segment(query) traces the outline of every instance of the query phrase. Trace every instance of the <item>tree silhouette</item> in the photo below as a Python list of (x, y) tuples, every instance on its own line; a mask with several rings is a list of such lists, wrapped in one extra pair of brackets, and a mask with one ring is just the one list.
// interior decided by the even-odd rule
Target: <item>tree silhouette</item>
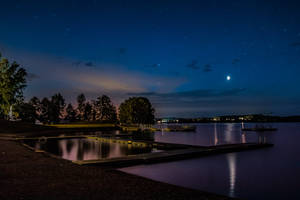
[(77, 96), (77, 98), (78, 108), (77, 106), (78, 115), (78, 119), (80, 120), (84, 120), (84, 115), (85, 105), (86, 99), (84, 94), (83, 93)]
[(43, 98), (43, 99), (40, 104), (40, 121), (44, 123), (58, 123), (63, 115), (63, 113), (65, 106), (65, 101), (63, 97), (59, 92), (51, 97), (51, 101), (47, 98)]
[(92, 109), (93, 109), (91, 104), (88, 102), (85, 104), (84, 111), (83, 119), (85, 119), (83, 120), (90, 121), (92, 118)]
[(76, 120), (76, 110), (73, 108), (72, 104), (69, 103), (66, 109), (66, 114), (65, 119), (70, 121), (72, 122)]
[(28, 103), (32, 106), (33, 106), (35, 110), (36, 116), (37, 119), (40, 120), (39, 118), (41, 110), (41, 104), (40, 100), (36, 97), (34, 97), (36, 96), (32, 97)]
[(19, 104), (17, 104), (15, 109), (18, 114), (18, 118), (22, 120), (21, 121), (27, 122), (34, 123), (38, 117), (35, 107), (29, 103), (25, 103), (23, 102)]
[(41, 105), (40, 117), (39, 115), (39, 117), (41, 122), (45, 123), (49, 123), (50, 121), (49, 115), (50, 105), (51, 103), (48, 98), (44, 97), (46, 98), (43, 98), (40, 105)]
[(141, 97), (132, 97), (122, 102), (119, 108), (119, 115), (120, 121), (121, 123), (130, 124), (153, 124), (154, 122), (154, 113), (155, 111), (150, 102), (147, 98)]
[(104, 122), (108, 122), (115, 123), (117, 120), (117, 116), (116, 109), (111, 100), (108, 96), (104, 95), (98, 97), (95, 103), (96, 119), (101, 121)]
[(58, 94), (53, 95), (51, 99), (49, 110), (49, 118), (50, 122), (58, 123), (59, 122), (61, 117), (62, 117), (65, 106), (65, 101), (63, 97), (60, 93), (56, 93)]

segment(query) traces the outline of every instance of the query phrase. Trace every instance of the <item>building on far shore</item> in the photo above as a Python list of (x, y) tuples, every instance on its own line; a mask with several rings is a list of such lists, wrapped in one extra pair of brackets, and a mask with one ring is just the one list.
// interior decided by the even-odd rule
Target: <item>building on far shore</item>
[(157, 121), (159, 123), (177, 123), (180, 121), (176, 118), (163, 118)]
[(275, 116), (259, 114), (248, 114), (246, 115), (228, 115), (222, 116), (194, 118), (178, 118), (174, 117), (162, 118), (157, 119), (156, 123), (212, 123), (210, 122), (216, 123), (221, 122), (219, 123), (226, 122), (230, 123), (249, 122), (300, 122), (300, 116)]

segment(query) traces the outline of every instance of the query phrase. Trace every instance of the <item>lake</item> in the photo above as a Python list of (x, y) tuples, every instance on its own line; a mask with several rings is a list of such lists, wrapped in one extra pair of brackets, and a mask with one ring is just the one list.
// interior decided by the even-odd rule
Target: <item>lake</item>
[(112, 142), (105, 142), (92, 139), (78, 138), (72, 139), (55, 139), (39, 140), (41, 141), (35, 140), (26, 140), (23, 142), (38, 150), (43, 150), (53, 154), (61, 157), (64, 159), (75, 161), (84, 160), (93, 160), (107, 158), (112, 158), (121, 157), (138, 154), (148, 153), (162, 151), (148, 146), (138, 146), (130, 144), (124, 144)]
[[(251, 200), (256, 199), (262, 200), (269, 199), (300, 199), (300, 147), (299, 143), (300, 139), (300, 123), (279, 123), (267, 124), (277, 128), (279, 131), (258, 133), (254, 132), (242, 132), (240, 123), (210, 123), (206, 124), (196, 124), (197, 127), (196, 132), (155, 132), (155, 141), (211, 146), (211, 145), (252, 142), (269, 142), (275, 144), (274, 147), (270, 148), (218, 155), (188, 160), (149, 165), (143, 165), (119, 169), (123, 171), (163, 182), (214, 193)], [(248, 128), (256, 124), (245, 124)]]

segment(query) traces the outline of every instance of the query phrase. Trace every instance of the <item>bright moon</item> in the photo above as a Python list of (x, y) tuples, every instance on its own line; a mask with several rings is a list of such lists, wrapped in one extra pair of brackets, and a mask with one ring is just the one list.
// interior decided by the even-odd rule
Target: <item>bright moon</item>
[(228, 81), (231, 80), (231, 76), (228, 75), (226, 78)]

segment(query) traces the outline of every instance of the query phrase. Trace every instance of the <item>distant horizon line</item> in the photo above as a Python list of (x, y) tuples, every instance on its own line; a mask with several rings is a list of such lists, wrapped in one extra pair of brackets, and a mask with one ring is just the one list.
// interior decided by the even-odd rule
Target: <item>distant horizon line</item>
[(223, 115), (207, 116), (191, 117), (176, 117), (174, 116), (170, 117), (172, 116), (164, 117), (156, 117), (156, 119), (166, 119), (164, 118), (173, 119), (193, 119), (206, 118), (223, 117), (234, 117), (251, 116), (259, 116), (276, 117), (280, 117), (284, 118), (289, 117), (300, 117), (300, 114), (290, 115), (280, 115), (264, 114), (229, 114), (227, 115)]

